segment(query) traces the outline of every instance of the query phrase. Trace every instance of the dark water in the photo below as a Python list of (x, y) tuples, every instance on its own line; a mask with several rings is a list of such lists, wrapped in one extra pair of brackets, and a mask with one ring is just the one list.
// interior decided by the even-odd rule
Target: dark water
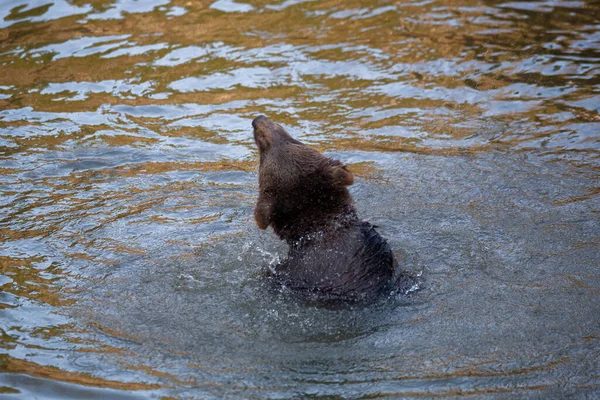
[[(520, 398), (600, 398), (600, 4), (589, 1), (474, 2), (308, 1), (47, 0), (5, 0), (0, 3), (0, 398), (300, 398), (447, 397)], [(258, 231), (251, 214), (257, 194), (257, 157), (249, 121), (262, 113), (287, 127), (294, 136), (349, 164), (358, 181), (350, 188), (362, 217), (378, 225), (407, 269), (424, 275), (423, 289), (410, 295), (385, 300), (366, 308), (333, 310), (300, 303), (287, 293), (274, 293), (265, 286), (260, 271), (286, 252), (272, 233)]]

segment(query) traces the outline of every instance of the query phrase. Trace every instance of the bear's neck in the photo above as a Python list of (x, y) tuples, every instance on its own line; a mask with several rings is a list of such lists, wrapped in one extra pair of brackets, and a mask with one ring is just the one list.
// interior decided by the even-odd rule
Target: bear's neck
[(341, 229), (345, 229), (354, 224), (359, 220), (354, 205), (350, 204), (343, 204), (339, 208), (329, 209), (312, 209), (306, 213), (299, 213), (294, 216), (288, 215), (286, 219), (277, 224), (278, 221), (274, 221), (273, 227), (276, 234), (282, 239), (292, 246), (296, 246), (309, 241), (323, 239), (330, 235), (334, 235)]

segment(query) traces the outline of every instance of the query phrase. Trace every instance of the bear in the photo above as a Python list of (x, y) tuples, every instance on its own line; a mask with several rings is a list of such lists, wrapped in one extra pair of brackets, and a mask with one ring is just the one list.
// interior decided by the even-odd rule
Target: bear
[(272, 269), (269, 276), (276, 283), (293, 291), (309, 294), (319, 300), (337, 302), (368, 302), (385, 293), (408, 292), (415, 289), (415, 278), (400, 269), (391, 248), (370, 223), (360, 220), (347, 187), (354, 183), (354, 176), (342, 162), (324, 156), (316, 150), (296, 140), (281, 126), (262, 115), (255, 118), (252, 122), (255, 143), (259, 152), (259, 193), (254, 215), (258, 227), (263, 230), (271, 226), (276, 235), (290, 246), (287, 257)]

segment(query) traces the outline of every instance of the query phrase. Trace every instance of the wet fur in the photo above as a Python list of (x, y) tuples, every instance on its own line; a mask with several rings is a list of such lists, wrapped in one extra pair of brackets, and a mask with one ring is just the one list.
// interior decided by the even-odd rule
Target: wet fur
[(325, 299), (344, 300), (370, 299), (382, 293), (397, 289), (405, 275), (398, 270), (398, 265), (388, 244), (375, 230), (372, 225), (359, 219), (347, 187), (355, 181), (352, 174), (342, 162), (324, 156), (310, 147), (294, 139), (280, 126), (260, 115), (253, 121), (254, 137), (260, 153), (259, 180), (259, 195), (254, 214), (258, 227), (263, 230), (271, 226), (276, 234), (290, 246), (287, 259), (276, 266), (272, 277), (274, 281), (293, 290), (315, 294)]

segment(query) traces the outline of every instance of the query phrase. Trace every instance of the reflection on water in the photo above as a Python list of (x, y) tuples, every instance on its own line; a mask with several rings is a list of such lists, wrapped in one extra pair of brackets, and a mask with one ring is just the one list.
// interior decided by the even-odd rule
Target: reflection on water
[[(600, 392), (599, 219), (600, 75), (600, 8), (590, 1), (513, 2), (257, 1), (16, 0), (0, 3), (0, 393), (7, 398), (142, 398), (164, 396), (208, 398), (237, 397), (278, 398), (334, 396), (345, 398), (435, 396), (596, 397)], [(380, 227), (406, 268), (425, 273), (425, 289), (410, 296), (384, 300), (366, 309), (329, 310), (297, 302), (290, 293), (274, 293), (265, 286), (260, 271), (286, 251), (270, 232), (258, 232), (251, 215), (257, 192), (257, 157), (249, 123), (256, 114), (264, 114), (285, 125), (294, 136), (347, 163), (359, 178), (351, 190), (362, 216)]]

